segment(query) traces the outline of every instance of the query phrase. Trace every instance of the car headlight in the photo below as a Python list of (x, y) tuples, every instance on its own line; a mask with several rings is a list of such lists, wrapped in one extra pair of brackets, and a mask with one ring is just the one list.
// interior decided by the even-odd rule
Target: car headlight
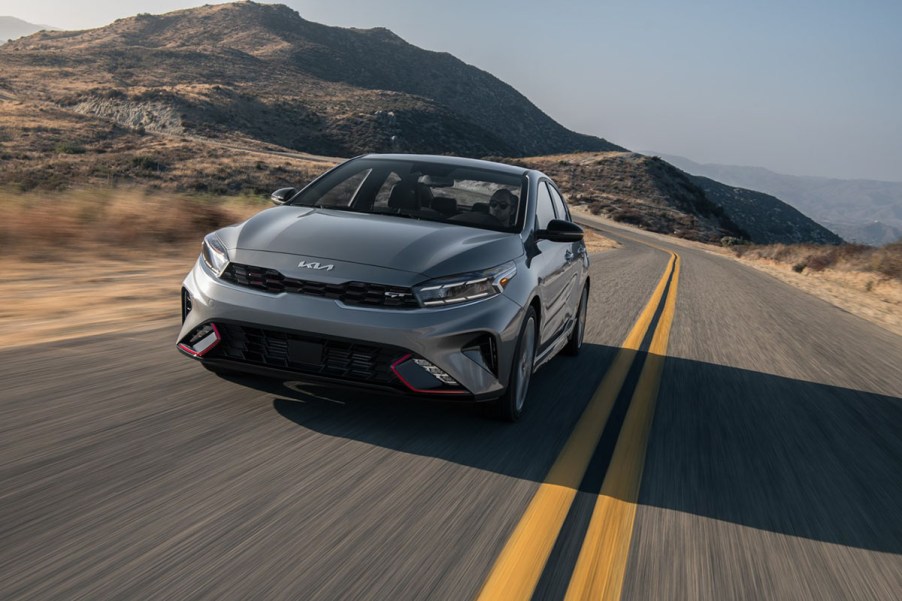
[(510, 281), (516, 274), (516, 266), (510, 262), (499, 266), (479, 272), (474, 272), (430, 280), (414, 288), (414, 293), (422, 306), (427, 307), (450, 305), (484, 299), (501, 293)]
[(208, 234), (204, 239), (202, 245), (202, 257), (207, 266), (214, 272), (217, 277), (221, 275), (229, 263), (229, 256), (224, 244), (215, 234)]

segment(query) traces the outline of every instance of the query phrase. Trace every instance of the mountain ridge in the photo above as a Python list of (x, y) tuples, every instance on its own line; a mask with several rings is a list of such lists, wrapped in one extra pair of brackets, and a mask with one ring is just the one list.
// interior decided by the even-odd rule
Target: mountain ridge
[(762, 192), (777, 197), (848, 240), (879, 246), (902, 238), (902, 182), (862, 179), (844, 179), (813, 176), (798, 176), (780, 173), (761, 167), (698, 163), (684, 157), (648, 151), (643, 153), (659, 156), (687, 172), (699, 176), (715, 179), (720, 182)]
[[(260, 100), (254, 110), (270, 109), (272, 127), (249, 127), (248, 135), (299, 149), (292, 140), (278, 137), (274, 129), (305, 129), (306, 150), (328, 154), (356, 154), (368, 150), (407, 150), (520, 155), (573, 151), (623, 150), (606, 140), (573, 132), (561, 126), (508, 84), (450, 55), (417, 48), (386, 29), (348, 29), (312, 23), (287, 6), (241, 2), (121, 19), (105, 27), (77, 32), (43, 32), (9, 43), (0, 59), (11, 67), (22, 65), (79, 72), (89, 89), (73, 90), (51, 85), (45, 96), (64, 104), (91, 103), (95, 95), (90, 87), (116, 87), (126, 95), (116, 100), (143, 100), (149, 91), (165, 92), (163, 100), (187, 115), (187, 130), (199, 121), (208, 123), (232, 117), (239, 121), (248, 107), (234, 100), (244, 94)], [(37, 82), (19, 79), (15, 84), (34, 90)], [(423, 127), (434, 130), (433, 144), (422, 132)], [(125, 52), (125, 48), (141, 48), (141, 55)], [(207, 135), (218, 128), (208, 127)]]

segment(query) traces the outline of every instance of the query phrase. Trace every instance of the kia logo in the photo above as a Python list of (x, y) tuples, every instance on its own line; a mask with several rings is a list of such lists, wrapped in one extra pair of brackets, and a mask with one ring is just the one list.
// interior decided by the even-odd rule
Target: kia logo
[(318, 262), (314, 262), (300, 261), (298, 265), (299, 268), (305, 268), (319, 270), (331, 270), (334, 268), (334, 264), (322, 265)]

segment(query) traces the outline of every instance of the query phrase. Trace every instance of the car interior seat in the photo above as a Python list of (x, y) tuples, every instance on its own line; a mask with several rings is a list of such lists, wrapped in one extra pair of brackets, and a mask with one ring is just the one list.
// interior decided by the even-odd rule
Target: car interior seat
[(419, 209), (420, 207), (415, 188), (410, 182), (400, 181), (393, 186), (389, 196), (388, 203), (388, 208), (406, 211), (414, 211)]
[(432, 202), (432, 207), (446, 218), (454, 216), (458, 213), (457, 206), (457, 202), (455, 198), (439, 196), (441, 197), (435, 197)]

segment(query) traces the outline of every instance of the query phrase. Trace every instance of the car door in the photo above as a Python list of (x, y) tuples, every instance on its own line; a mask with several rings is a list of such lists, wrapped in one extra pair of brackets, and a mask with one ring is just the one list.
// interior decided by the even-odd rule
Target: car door
[[(533, 267), (536, 271), (539, 284), (539, 294), (542, 306), (540, 345), (543, 348), (557, 337), (564, 328), (567, 315), (567, 297), (568, 274), (570, 263), (566, 256), (572, 245), (548, 240), (536, 240), (537, 253), (533, 260)], [(551, 220), (557, 218), (548, 184), (544, 179), (538, 182), (536, 197), (536, 229), (546, 229)]]
[[(582, 288), (583, 276), (588, 264), (586, 249), (583, 241), (561, 245), (569, 248), (563, 255), (567, 263), (564, 278), (567, 282), (563, 285), (565, 298), (563, 302), (564, 308), (564, 327), (569, 327), (578, 310)], [(548, 186), (557, 219), (572, 221), (566, 204), (562, 196), (553, 183), (549, 182)]]

